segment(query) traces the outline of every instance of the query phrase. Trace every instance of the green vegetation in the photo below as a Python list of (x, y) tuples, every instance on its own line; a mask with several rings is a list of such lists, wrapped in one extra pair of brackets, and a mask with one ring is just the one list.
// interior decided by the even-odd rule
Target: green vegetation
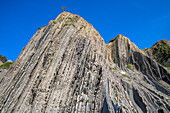
[(74, 101), (76, 104), (77, 100), (77, 99), (75, 99)]
[(168, 88), (170, 88), (170, 85), (165, 83), (163, 84)]
[(158, 81), (165, 86), (165, 87), (170, 88), (170, 85), (164, 81), (162, 80)]
[(127, 67), (129, 69), (131, 69), (131, 64), (128, 64)]
[(56, 70), (56, 75), (58, 75), (59, 71), (59, 69)]
[(7, 60), (7, 58), (5, 56), (0, 55), (0, 62), (1, 60), (4, 64)]
[(75, 25), (73, 24), (72, 25), (75, 29)]
[(170, 67), (164, 67), (167, 68), (169, 71), (170, 69)]
[(62, 16), (61, 18), (60, 16), (58, 19), (59, 22), (62, 22), (63, 20)]
[(57, 25), (57, 29), (60, 29), (59, 25), (58, 27)]
[(153, 56), (157, 61), (158, 62), (161, 64), (165, 61), (167, 61), (170, 56), (169, 51), (170, 53), (170, 47), (167, 43), (166, 45), (166, 42), (162, 42), (158, 44), (160, 45), (158, 46), (153, 47), (152, 52)]
[(170, 48), (167, 44), (163, 43), (162, 43), (160, 48), (160, 52), (163, 53), (167, 53), (168, 52)]
[(131, 69), (129, 70), (133, 70), (135, 67), (134, 63), (133, 65), (129, 64), (128, 64), (126, 68)]
[(74, 20), (74, 18), (68, 17), (67, 23), (68, 22), (73, 22)]
[(75, 25), (74, 22), (77, 22), (78, 18), (78, 16), (76, 16), (74, 17), (71, 18), (71, 17), (66, 18), (69, 19), (65, 22), (66, 23), (62, 25), (62, 28), (66, 26), (72, 25), (75, 29)]
[(54, 21), (52, 22), (55, 24), (58, 22)]
[(1, 68), (5, 69), (9, 69), (13, 63), (14, 62), (10, 63), (12, 62), (7, 62), (1, 65), (0, 66), (0, 70)]
[(124, 74), (121, 75), (125, 77), (127, 77), (125, 78), (131, 79), (128, 75)]
[(111, 68), (109, 69), (116, 70), (119, 68), (117, 66), (113, 67), (109, 67)]
[(67, 24), (67, 23), (63, 25), (62, 24), (62, 28), (66, 26), (70, 26), (71, 25), (75, 28), (75, 26), (72, 22), (72, 24)]
[(116, 65), (113, 69), (112, 67), (113, 70), (117, 70), (118, 68)]
[[(69, 17), (68, 17), (66, 22), (62, 24), (62, 25), (61, 29), (62, 28), (66, 26), (70, 26), (71, 24), (75, 29), (75, 24), (73, 23), (77, 22), (77, 21), (79, 18), (79, 16), (75, 15), (77, 16)], [(63, 21), (63, 18), (60, 17), (58, 20), (59, 22)]]
[(83, 25), (81, 25), (80, 29), (76, 32), (79, 32), (84, 28), (86, 27)]
[(118, 97), (118, 94), (116, 92), (115, 96)]
[(68, 17), (68, 22), (77, 22), (77, 21), (79, 18), (79, 16), (74, 16), (71, 18), (72, 17)]
[(61, 8), (64, 12), (66, 9), (66, 7), (64, 6)]
[(116, 98), (114, 96), (114, 100), (117, 102), (118, 102)]
[(90, 100), (86, 100), (86, 103), (90, 102), (88, 101)]
[(150, 56), (151, 56), (159, 63), (163, 65), (164, 65), (165, 61), (166, 63), (167, 61), (170, 57), (170, 53), (169, 55), (170, 51), (169, 41), (164, 39), (162, 40), (161, 40), (154, 44), (151, 48), (147, 48), (142, 51), (144, 51)]
[(157, 56), (153, 56), (155, 60), (156, 58), (157, 60)]
[(69, 17), (67, 21), (66, 22), (66, 23), (71, 22), (73, 22), (72, 18)]
[(170, 55), (168, 54), (170, 51), (170, 46), (169, 48), (166, 44), (162, 44), (162, 45), (159, 50), (160, 55), (159, 54), (155, 56), (158, 58), (159, 55), (160, 57), (161, 54), (162, 57), (160, 61), (159, 62), (161, 63), (165, 61), (169, 58)]
[(67, 24), (62, 25), (62, 28), (69, 25), (70, 24), (65, 23)]

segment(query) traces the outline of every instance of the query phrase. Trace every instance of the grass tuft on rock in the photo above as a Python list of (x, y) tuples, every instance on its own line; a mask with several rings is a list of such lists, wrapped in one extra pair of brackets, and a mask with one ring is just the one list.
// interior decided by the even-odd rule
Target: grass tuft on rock
[(129, 64), (127, 66), (128, 69), (131, 69), (132, 66)]
[(14, 62), (7, 62), (5, 63), (1, 65), (0, 64), (0, 69), (9, 69), (13, 63)]
[(128, 75), (124, 74), (121, 75), (125, 77), (127, 77), (125, 78), (131, 79)]
[(125, 67), (131, 70), (134, 70), (135, 66), (133, 63), (133, 65), (129, 64)]
[(170, 69), (170, 67), (164, 67), (167, 68), (169, 71)]

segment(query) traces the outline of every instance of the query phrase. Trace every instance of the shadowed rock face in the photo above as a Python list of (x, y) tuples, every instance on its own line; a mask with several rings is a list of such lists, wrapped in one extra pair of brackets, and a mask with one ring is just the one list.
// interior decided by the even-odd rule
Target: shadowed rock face
[(150, 48), (144, 49), (144, 52), (149, 56), (154, 59), (161, 64), (165, 66), (170, 67), (170, 42), (168, 40), (162, 39), (164, 40), (161, 40), (156, 43)]
[(139, 49), (127, 38), (122, 35), (118, 35), (115, 39), (111, 40), (108, 44), (105, 44), (103, 39), (98, 32), (94, 29), (92, 25), (79, 16), (67, 12), (63, 12), (54, 20), (50, 21), (48, 25), (39, 29), (31, 39), (10, 69), (5, 74), (1, 75), (0, 86), (0, 112), (4, 113), (9, 112), (9, 113), (22, 112), (36, 112), (38, 113), (43, 112), (50, 113), (54, 112), (61, 113), (69, 112), (74, 113), (78, 112), (83, 113), (102, 113), (106, 112), (113, 113), (124, 113), (168, 112), (170, 111), (170, 92), (169, 88), (170, 78), (170, 72), (149, 57), (145, 55), (145, 53)]

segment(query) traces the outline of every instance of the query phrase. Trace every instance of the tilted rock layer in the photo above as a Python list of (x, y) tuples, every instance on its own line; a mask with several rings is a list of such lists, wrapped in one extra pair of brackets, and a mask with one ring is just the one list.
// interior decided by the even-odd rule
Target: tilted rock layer
[(63, 12), (54, 20), (50, 21), (48, 25), (39, 29), (24, 48), (15, 62), (8, 71), (6, 74), (1, 75), (0, 86), (0, 112), (5, 113), (27, 113), (31, 112), (36, 113), (78, 113), (123, 113), (143, 113), (170, 112), (170, 84), (170, 72), (149, 57), (127, 38), (122, 35), (118, 35), (115, 39), (113, 39), (107, 44), (105, 44), (103, 39), (98, 32), (94, 29), (92, 25), (79, 16), (67, 12)]
[(170, 41), (164, 39), (162, 40), (161, 40), (156, 43), (150, 48), (144, 49), (145, 53), (150, 56), (150, 57), (154, 59), (161, 64), (165, 66), (170, 67)]

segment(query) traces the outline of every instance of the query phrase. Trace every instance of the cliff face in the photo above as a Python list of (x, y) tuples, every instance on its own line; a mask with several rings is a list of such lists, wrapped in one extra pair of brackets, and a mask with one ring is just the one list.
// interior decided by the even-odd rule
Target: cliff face
[[(7, 72), (7, 71), (13, 63), (11, 60), (9, 60), (7, 61), (7, 58), (5, 56), (0, 55), (0, 81), (2, 79), (5, 73)], [(7, 62), (6, 61), (7, 61)]]
[(54, 20), (50, 21), (48, 25), (39, 29), (31, 39), (7, 73), (1, 75), (0, 84), (0, 112), (4, 113), (7, 112), (38, 112), (36, 113), (45, 112), (49, 113), (56, 112), (73, 112), (88, 113), (97, 112), (104, 113), (127, 112), (125, 113), (134, 112), (145, 112), (170, 112), (170, 84), (170, 72), (149, 57), (127, 38), (122, 35), (118, 35), (115, 39), (111, 40), (108, 44), (105, 44), (103, 39), (98, 32), (94, 29), (92, 25), (79, 16), (67, 12), (63, 12)]
[(168, 40), (162, 39), (164, 40), (161, 40), (156, 43), (150, 48), (144, 49), (144, 52), (149, 56), (154, 59), (161, 64), (167, 67), (170, 67), (170, 42)]

